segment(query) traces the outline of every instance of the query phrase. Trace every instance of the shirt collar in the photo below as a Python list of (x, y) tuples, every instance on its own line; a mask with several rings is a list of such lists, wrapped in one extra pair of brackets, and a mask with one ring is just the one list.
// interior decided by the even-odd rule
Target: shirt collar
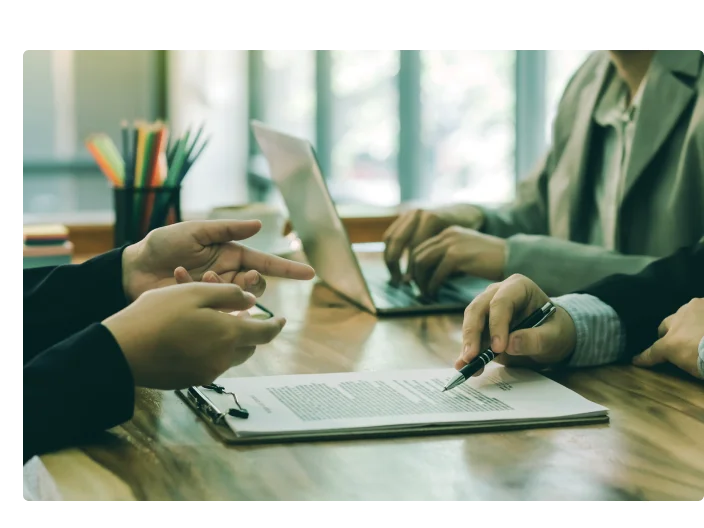
[(612, 71), (607, 86), (599, 101), (595, 110), (594, 117), (595, 121), (602, 126), (611, 125), (615, 125), (620, 121), (627, 121), (635, 119), (636, 115), (641, 103), (645, 86), (647, 82), (647, 75), (642, 81), (637, 91), (630, 101), (627, 105), (628, 93), (628, 87), (624, 80), (613, 69)]

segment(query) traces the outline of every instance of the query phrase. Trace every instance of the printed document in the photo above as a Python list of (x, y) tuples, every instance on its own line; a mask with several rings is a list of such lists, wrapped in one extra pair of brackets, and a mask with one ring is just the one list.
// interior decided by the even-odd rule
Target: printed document
[[(437, 369), (359, 372), (326, 374), (233, 378), (220, 378), (216, 383), (235, 393), (240, 404), (250, 412), (248, 420), (227, 416), (227, 424), (239, 437), (275, 435), (312, 432), (426, 427), (436, 425), (461, 424), (483, 425), (498, 423), (515, 423), (526, 424), (606, 415), (607, 409), (588, 400), (567, 388), (533, 371), (506, 368), (498, 364), (490, 364), (481, 376), (473, 378), (453, 390), (442, 392), (445, 381), (455, 372), (451, 369)], [(233, 406), (232, 395), (202, 390), (221, 410)]]

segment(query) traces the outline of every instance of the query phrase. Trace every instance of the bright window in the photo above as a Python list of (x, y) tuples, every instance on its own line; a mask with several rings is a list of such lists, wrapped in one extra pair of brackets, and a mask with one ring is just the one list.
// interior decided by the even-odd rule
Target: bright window
[(332, 168), (330, 176), (330, 189), (338, 201), (365, 202), (381, 205), (397, 204), (399, 200), (399, 187), (397, 175), (398, 97), (396, 78), (398, 71), (398, 52), (390, 51), (332, 51), (331, 79), (333, 100), (332, 117)]
[(104, 130), (117, 138), (120, 119), (165, 117), (176, 128), (204, 121), (213, 137), (207, 152), (184, 189), (183, 212), (202, 214), (215, 206), (273, 197), (265, 161), (247, 133), (248, 119), (257, 119), (314, 143), (335, 201), (393, 206), (403, 199), (440, 203), (459, 201), (493, 204), (510, 201), (514, 197), (517, 172), (524, 176), (549, 143), (557, 103), (568, 81), (590, 52), (582, 50), (533, 51), (353, 51), (270, 50), (243, 52), (195, 51), (161, 52), (115, 52), (107, 51), (29, 52), (25, 54), (24, 91), (24, 166), (24, 214), (62, 214), (85, 211), (111, 212), (110, 189), (81, 144), (87, 133)]
[(514, 168), (514, 71), (515, 51), (429, 51), (423, 53), (422, 103), (423, 117), (423, 142), (426, 153), (425, 176), (431, 179), (432, 202), (467, 201), (478, 203), (504, 202), (513, 198), (515, 185)]
[(263, 52), (264, 72), (263, 79), (264, 101), (264, 110), (263, 119), (269, 124), (291, 134), (300, 136), (314, 143), (315, 137), (315, 74), (314, 53), (310, 51), (271, 50)]

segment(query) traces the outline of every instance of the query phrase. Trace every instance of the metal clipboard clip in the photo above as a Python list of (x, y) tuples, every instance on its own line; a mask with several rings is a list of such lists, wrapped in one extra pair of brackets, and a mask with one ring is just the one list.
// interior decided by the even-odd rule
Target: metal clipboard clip
[[(240, 405), (235, 394), (227, 391), (221, 386), (213, 383), (202, 387), (189, 387), (185, 393), (189, 401), (201, 412), (209, 417), (214, 424), (218, 425), (223, 422), (226, 416), (231, 416), (244, 419), (249, 418), (249, 412)], [(228, 394), (232, 396), (237, 407), (227, 409), (227, 411), (222, 411), (205, 393), (202, 389), (212, 390), (220, 394)]]

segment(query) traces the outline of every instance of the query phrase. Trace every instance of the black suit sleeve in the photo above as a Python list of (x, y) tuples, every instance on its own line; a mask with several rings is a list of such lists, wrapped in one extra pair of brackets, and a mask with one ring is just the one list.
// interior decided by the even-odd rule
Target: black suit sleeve
[(657, 329), (662, 320), (675, 312), (694, 297), (704, 297), (704, 244), (681, 249), (670, 256), (653, 262), (636, 275), (612, 275), (580, 292), (595, 296), (614, 308), (620, 319), (626, 334), (626, 351), (632, 357), (652, 345), (657, 339)]
[(38, 354), (23, 367), (23, 464), (33, 456), (80, 442), (91, 435), (117, 425), (131, 418), (134, 406), (134, 384), (130, 368), (119, 346), (108, 329), (101, 324), (95, 323)]
[(125, 307), (127, 303), (122, 286), (122, 249), (116, 249), (92, 259), (82, 264), (29, 269), (23, 271), (24, 308), (24, 344), (23, 348), (25, 364), (41, 351), (66, 338), (93, 323), (101, 321)]
[(100, 322), (127, 305), (122, 286), (121, 250), (115, 250), (90, 260), (84, 264), (24, 270), (24, 323), (23, 416), (24, 462), (35, 455), (76, 443), (89, 436), (124, 422), (132, 416), (134, 404), (134, 384), (130, 368), (119, 346), (109, 331)]

